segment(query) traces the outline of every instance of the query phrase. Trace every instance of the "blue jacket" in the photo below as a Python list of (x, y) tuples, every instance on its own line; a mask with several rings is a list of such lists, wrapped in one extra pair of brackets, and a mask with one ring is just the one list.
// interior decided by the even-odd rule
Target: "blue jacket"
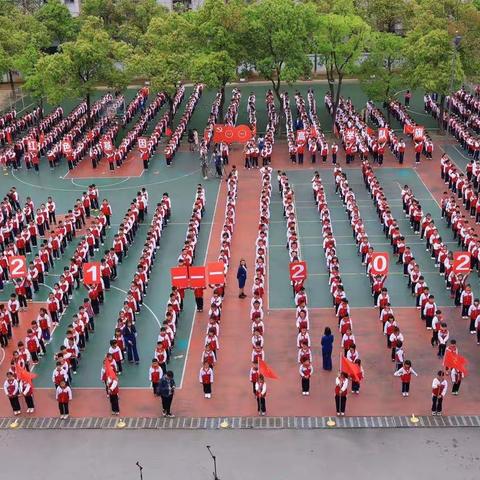
[(321, 340), (322, 350), (326, 353), (330, 352), (331, 353), (333, 349), (334, 336), (332, 334), (330, 335), (324, 335)]

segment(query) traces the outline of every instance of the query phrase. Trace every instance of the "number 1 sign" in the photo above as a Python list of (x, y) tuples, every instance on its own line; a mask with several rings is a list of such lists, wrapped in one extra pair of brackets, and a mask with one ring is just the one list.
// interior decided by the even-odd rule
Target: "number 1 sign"
[(86, 285), (95, 285), (100, 283), (101, 277), (101, 266), (100, 262), (91, 262), (83, 264), (83, 280)]

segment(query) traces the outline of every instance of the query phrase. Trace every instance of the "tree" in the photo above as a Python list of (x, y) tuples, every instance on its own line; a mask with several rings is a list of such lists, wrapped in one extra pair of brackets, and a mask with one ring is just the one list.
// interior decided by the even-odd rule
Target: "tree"
[(222, 99), (219, 110), (219, 116), (223, 117), (223, 108), (225, 97), (225, 87), (227, 83), (237, 78), (237, 67), (246, 58), (243, 37), (246, 30), (245, 21), (245, 2), (236, 0), (227, 3), (222, 0), (207, 0), (202, 8), (196, 12), (191, 17), (194, 21), (189, 35), (193, 43), (190, 76), (192, 81), (204, 83), (207, 87), (222, 90)]
[(298, 4), (292, 0), (264, 0), (251, 4), (246, 11), (246, 16), (248, 27), (244, 40), (249, 50), (248, 54), (249, 60), (261, 76), (270, 81), (276, 96), (282, 106), (280, 94), (282, 82), (292, 83), (302, 77), (310, 75), (312, 66), (307, 54), (309, 45), (309, 39), (313, 33), (310, 29), (312, 9), (308, 5)]
[(326, 70), (327, 78), (333, 106), (332, 113), (332, 124), (334, 127), (344, 77), (356, 69), (357, 63), (364, 51), (370, 37), (370, 28), (363, 19), (352, 13), (336, 14), (338, 13), (331, 13), (320, 17), (318, 31), (316, 35), (316, 40), (318, 52), (323, 58)]
[(173, 12), (162, 16), (154, 17), (150, 22), (147, 32), (142, 37), (134, 55), (129, 59), (128, 68), (132, 75), (142, 76), (149, 79), (154, 90), (164, 92), (169, 106), (169, 124), (173, 118), (173, 98), (180, 83), (188, 78), (188, 73), (190, 69), (191, 53), (191, 43), (188, 33), (191, 22), (190, 13), (180, 14)]
[(440, 129), (443, 133), (443, 117), (445, 98), (451, 90), (460, 86), (465, 76), (460, 55), (456, 51), (453, 39), (445, 29), (433, 29), (425, 33), (424, 29), (417, 28), (407, 35), (405, 50), (406, 62), (404, 74), (411, 87), (420, 87), (429, 92), (437, 92), (440, 96), (440, 113), (438, 121)]
[(77, 32), (77, 28), (76, 23), (67, 7), (58, 0), (48, 0), (42, 7), (35, 12), (34, 16), (46, 29), (49, 35), (50, 41), (53, 45), (57, 46), (66, 41), (73, 40)]
[(39, 49), (48, 45), (48, 35), (45, 27), (38, 22), (33, 16), (26, 14), (7, 1), (0, 1), (0, 77), (7, 73), (10, 83), (13, 97), (16, 98), (13, 76), (13, 72), (17, 70), (17, 63), (19, 59), (24, 53), (27, 48), (32, 48)]
[(119, 90), (127, 85), (128, 78), (121, 64), (128, 58), (129, 48), (126, 44), (113, 40), (105, 30), (101, 19), (94, 17), (86, 17), (83, 22), (81, 29), (75, 41), (67, 42), (60, 46), (60, 52), (47, 56), (41, 57), (37, 63), (35, 73), (43, 77), (43, 87), (49, 102), (54, 103), (59, 103), (67, 98), (78, 97), (85, 98), (87, 105), (87, 118), (91, 124), (90, 114), (91, 94), (100, 83)]
[[(400, 73), (401, 68), (404, 62), (404, 57), (403, 50), (405, 41), (404, 38), (392, 33), (379, 32), (371, 37), (371, 41), (369, 45), (369, 58), (362, 63), (359, 70), (359, 75), (362, 87), (367, 94), (369, 99), (385, 103), (389, 101), (395, 92), (401, 89), (404, 84), (404, 79)], [(390, 124), (390, 112), (387, 108), (387, 119)]]
[(357, 11), (359, 15), (374, 29), (381, 32), (387, 32), (394, 33), (400, 30), (404, 33), (410, 29), (413, 10), (412, 2), (408, 0), (363, 0), (358, 3)]

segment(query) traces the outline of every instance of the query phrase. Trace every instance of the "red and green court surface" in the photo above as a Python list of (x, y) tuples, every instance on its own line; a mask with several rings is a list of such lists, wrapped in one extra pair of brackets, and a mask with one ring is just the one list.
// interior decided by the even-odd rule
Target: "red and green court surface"
[[(331, 303), (322, 244), (321, 227), (312, 195), (311, 180), (315, 168), (307, 162), (303, 167), (289, 164), (286, 142), (279, 138), (274, 147), (268, 274), (265, 304), (265, 358), (281, 379), (268, 381), (268, 414), (279, 416), (329, 416), (335, 413), (333, 394), (336, 372), (322, 371), (320, 340), (325, 327), (330, 326), (335, 334), (334, 363), (340, 359), (340, 340)], [(108, 198), (113, 208), (113, 227), (107, 235), (106, 245), (111, 244), (113, 233), (132, 199), (142, 187), (148, 188), (151, 210), (166, 191), (171, 196), (173, 207), (171, 222), (164, 232), (154, 265), (144, 306), (137, 322), (140, 365), (126, 365), (120, 380), (120, 404), (122, 416), (155, 417), (162, 411), (159, 399), (154, 397), (149, 386), (148, 371), (170, 289), (170, 267), (174, 266), (184, 239), (197, 183), (206, 187), (207, 206), (200, 233), (196, 259), (197, 264), (218, 260), (226, 194), (225, 183), (214, 179), (202, 180), (198, 154), (189, 152), (185, 141), (171, 168), (166, 167), (160, 148), (145, 172), (138, 154), (134, 153), (121, 168), (112, 173), (103, 166), (94, 171), (86, 159), (70, 173), (64, 163), (52, 171), (43, 163), (39, 174), (23, 169), (0, 177), (0, 191), (6, 193), (11, 186), (16, 186), (22, 199), (30, 195), (37, 205), (53, 195), (59, 213), (65, 213), (91, 182), (98, 186), (101, 198)], [(256, 415), (256, 405), (248, 378), (251, 350), (250, 301), (238, 299), (236, 268), (242, 257), (250, 268), (246, 291), (250, 293), (259, 213), (260, 175), (257, 170), (244, 171), (241, 147), (236, 145), (232, 151), (230, 165), (238, 164), (240, 172), (232, 255), (222, 316), (219, 354), (212, 399), (204, 399), (198, 376), (208, 314), (196, 312), (193, 294), (187, 294), (176, 337), (170, 368), (174, 371), (177, 387), (173, 409), (176, 415), (194, 417)], [(314, 166), (320, 170), (329, 205), (345, 289), (352, 308), (354, 331), (366, 376), (359, 396), (349, 396), (347, 416), (429, 414), (431, 382), (441, 364), (430, 344), (430, 335), (420, 320), (401, 268), (392, 261), (387, 283), (396, 318), (405, 336), (406, 355), (420, 376), (413, 378), (410, 397), (401, 397), (399, 379), (393, 376), (393, 366), (381, 332), (377, 309), (373, 307), (369, 284), (355, 246), (345, 209), (334, 190), (332, 167), (329, 163)], [(440, 179), (439, 158), (444, 150), (463, 169), (469, 160), (450, 138), (434, 136), (435, 154), (432, 161), (423, 159), (419, 168), (413, 170), (413, 151), (411, 141), (402, 169), (388, 152), (384, 166), (375, 170), (401, 228), (439, 305), (444, 312), (452, 338), (456, 338), (460, 351), (470, 362), (469, 374), (463, 382), (458, 398), (449, 394), (445, 402), (445, 413), (453, 415), (480, 414), (480, 374), (478, 368), (480, 349), (450, 297), (443, 280), (419, 237), (414, 235), (403, 213), (400, 194), (404, 183), (412, 187), (424, 210), (432, 213), (444, 241), (454, 251), (457, 247), (440, 214), (439, 202), (445, 186)], [(96, 330), (82, 355), (78, 374), (73, 378), (72, 416), (109, 416), (110, 408), (100, 376), (101, 365), (136, 264), (150, 220), (148, 216), (114, 282), (96, 322)], [(276, 169), (285, 170), (295, 190), (302, 259), (308, 263), (309, 275), (307, 283), (314, 371), (310, 397), (301, 396), (297, 359), (295, 313), (289, 278), (286, 230), (275, 174)], [(46, 355), (35, 369), (36, 416), (45, 417), (58, 415), (51, 375), (55, 364), (53, 354), (62, 343), (69, 320), (83, 299), (86, 291), (78, 290), (54, 335)], [(390, 251), (357, 162), (345, 169), (356, 196), (369, 238), (376, 251)], [(24, 337), (30, 321), (35, 318), (57, 277), (69, 261), (74, 242), (21, 316), (20, 327), (14, 330), (14, 340), (0, 355), (0, 377), (6, 372), (14, 343)], [(247, 122), (247, 97), (252, 90), (256, 93), (258, 131), (263, 131), (266, 123), (265, 106), (266, 85), (243, 85), (238, 124)], [(203, 132), (215, 91), (205, 91), (190, 122), (191, 127)], [(320, 120), (325, 131), (331, 130), (323, 99), (326, 84), (313, 84)], [(422, 112), (422, 95), (417, 93), (412, 104), (412, 115), (430, 130), (434, 122)], [(351, 97), (359, 112), (367, 100), (356, 83), (346, 86), (345, 96)], [(0, 416), (12, 415), (5, 397), (0, 403)], [(470, 279), (475, 295), (480, 294), (479, 280), (475, 272)], [(310, 84), (301, 84), (290, 90), (291, 98), (297, 89), (305, 96)], [(12, 287), (8, 284), (0, 295), (0, 301), (7, 302)], [(182, 114), (184, 101), (176, 118)], [(343, 152), (339, 163), (344, 166)], [(135, 93), (129, 90), (127, 100)]]

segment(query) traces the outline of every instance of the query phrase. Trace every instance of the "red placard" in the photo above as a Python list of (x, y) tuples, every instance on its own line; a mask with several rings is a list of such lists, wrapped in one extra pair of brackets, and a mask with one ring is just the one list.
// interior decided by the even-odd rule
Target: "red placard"
[(8, 259), (8, 263), (9, 273), (11, 278), (22, 278), (26, 277), (27, 273), (27, 261), (25, 256), (9, 256)]
[(225, 125), (223, 124), (215, 124), (214, 127), (214, 131), (213, 140), (215, 143), (219, 143), (223, 141), (224, 139), (224, 129)]
[(389, 256), (388, 252), (373, 252), (371, 260), (371, 264), (370, 273), (374, 275), (388, 275), (389, 267)]
[(453, 253), (453, 272), (456, 274), (466, 274), (470, 273), (471, 268), (471, 252), (458, 251)]
[(71, 141), (63, 141), (62, 144), (62, 149), (63, 153), (65, 156), (69, 155), (72, 151), (72, 146), (70, 142)]
[(38, 153), (38, 144), (36, 140), (34, 139), (28, 139), (27, 142), (27, 148), (29, 153)]
[(405, 124), (403, 130), (404, 133), (407, 134), (413, 134), (414, 130), (414, 129), (413, 125), (409, 124)]
[(307, 132), (304, 130), (297, 130), (296, 133), (296, 143), (298, 144), (302, 144), (306, 142), (307, 138)]
[(422, 141), (424, 138), (424, 127), (422, 126), (415, 126), (413, 132), (413, 137), (415, 141)]
[(238, 125), (235, 129), (235, 141), (239, 142), (240, 143), (245, 143), (249, 141), (252, 137), (252, 132), (249, 126), (247, 125)]
[(213, 285), (221, 285), (225, 284), (224, 263), (222, 262), (213, 262), (207, 264), (208, 284)]
[(190, 288), (205, 288), (207, 284), (206, 273), (206, 266), (189, 266), (189, 284)]
[(378, 140), (380, 143), (384, 143), (388, 142), (389, 138), (388, 129), (386, 128), (379, 128), (378, 131)]
[(236, 137), (235, 128), (234, 126), (226, 125), (225, 125), (223, 129), (223, 141), (227, 143), (232, 143), (234, 142)]
[(305, 261), (300, 261), (296, 262), (292, 262), (289, 264), (290, 278), (291, 282), (300, 282), (306, 280), (308, 275), (307, 264)]
[(348, 128), (344, 130), (345, 141), (350, 142), (354, 141), (355, 139), (355, 130), (352, 128)]
[(87, 285), (98, 285), (101, 281), (101, 262), (88, 262), (83, 265), (82, 269), (83, 273), (83, 282)]
[(113, 146), (113, 142), (110, 140), (112, 139), (104, 139), (102, 142), (102, 149), (105, 155), (113, 152), (114, 147)]
[(184, 266), (182, 267), (175, 267), (171, 268), (171, 280), (172, 286), (183, 289), (189, 287), (189, 276), (188, 267)]
[(138, 147), (141, 152), (144, 152), (148, 150), (148, 139), (145, 137), (139, 137), (138, 140)]

